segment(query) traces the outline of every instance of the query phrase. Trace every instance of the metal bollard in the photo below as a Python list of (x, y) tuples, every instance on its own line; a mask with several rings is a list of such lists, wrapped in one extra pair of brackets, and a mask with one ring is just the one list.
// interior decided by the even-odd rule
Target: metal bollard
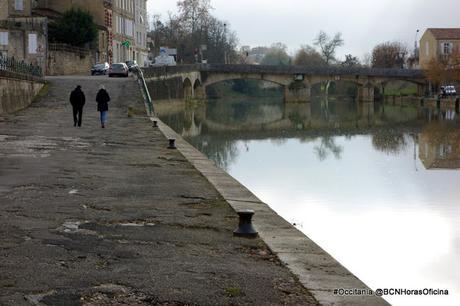
[(258, 236), (258, 232), (253, 228), (252, 223), (252, 218), (255, 213), (253, 210), (244, 210), (236, 212), (239, 216), (239, 223), (238, 227), (233, 233), (234, 236), (240, 237), (251, 238), (255, 238)]
[(155, 128), (159, 127), (158, 126), (158, 122), (159, 121), (155, 120), (154, 119), (152, 127)]
[(175, 140), (176, 139), (169, 139), (169, 144), (168, 149), (176, 149)]

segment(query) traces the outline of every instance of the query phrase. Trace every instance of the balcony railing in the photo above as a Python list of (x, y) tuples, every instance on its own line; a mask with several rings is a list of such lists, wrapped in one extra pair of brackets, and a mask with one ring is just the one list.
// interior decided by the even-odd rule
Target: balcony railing
[(31, 64), (25, 63), (24, 61), (20, 61), (13, 58), (8, 57), (0, 55), (0, 71), (6, 71), (27, 76), (42, 78), (43, 74), (42, 70), (39, 66)]

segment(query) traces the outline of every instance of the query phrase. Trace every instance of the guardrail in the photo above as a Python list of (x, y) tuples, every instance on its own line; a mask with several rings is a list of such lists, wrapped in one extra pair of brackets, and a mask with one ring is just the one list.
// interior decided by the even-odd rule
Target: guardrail
[(367, 68), (326, 67), (290, 66), (260, 65), (235, 65), (213, 64), (197, 64), (193, 65), (168, 66), (156, 67), (151, 67), (142, 69), (146, 78), (156, 77), (173, 74), (180, 73), (197, 71), (202, 72), (235, 73), (244, 73), (248, 74), (252, 73), (263, 74), (291, 74), (314, 75), (324, 75), (333, 76), (354, 75), (380, 77), (396, 77), (401, 78), (424, 79), (426, 78), (423, 70), (405, 69)]
[(23, 61), (16, 60), (13, 58), (7, 57), (0, 55), (0, 70), (33, 77), (42, 78), (43, 74), (42, 70), (39, 66), (31, 64), (28, 64)]
[(151, 117), (155, 116), (154, 111), (153, 103), (146, 83), (145, 80), (143, 72), (140, 68), (133, 69), (133, 73), (137, 78), (138, 83), (141, 89), (144, 100), (145, 105), (146, 104), (148, 111), (148, 116)]

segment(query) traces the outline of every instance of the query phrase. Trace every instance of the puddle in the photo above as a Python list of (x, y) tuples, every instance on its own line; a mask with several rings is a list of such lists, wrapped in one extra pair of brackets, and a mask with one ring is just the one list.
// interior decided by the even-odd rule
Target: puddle
[(67, 233), (74, 233), (79, 231), (79, 227), (82, 223), (78, 221), (67, 221), (61, 226), (63, 227), (63, 231)]
[(148, 226), (152, 226), (156, 225), (154, 223), (138, 222), (131, 222), (127, 223), (120, 223), (119, 225), (127, 227), (141, 227)]

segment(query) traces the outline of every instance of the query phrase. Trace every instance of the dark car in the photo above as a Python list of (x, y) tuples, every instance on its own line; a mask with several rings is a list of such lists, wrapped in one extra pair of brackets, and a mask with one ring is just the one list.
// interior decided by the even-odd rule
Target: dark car
[(109, 69), (109, 77), (117, 76), (121, 76), (128, 77), (129, 71), (129, 70), (126, 64), (124, 63), (113, 63)]
[(99, 64), (95, 64), (91, 69), (91, 75), (105, 75), (108, 73), (109, 69), (109, 64), (107, 63), (97, 63)]
[(131, 72), (136, 69), (138, 68), (138, 66), (137, 62), (133, 60), (128, 60), (130, 61), (126, 61), (126, 65), (127, 65), (130, 72)]

